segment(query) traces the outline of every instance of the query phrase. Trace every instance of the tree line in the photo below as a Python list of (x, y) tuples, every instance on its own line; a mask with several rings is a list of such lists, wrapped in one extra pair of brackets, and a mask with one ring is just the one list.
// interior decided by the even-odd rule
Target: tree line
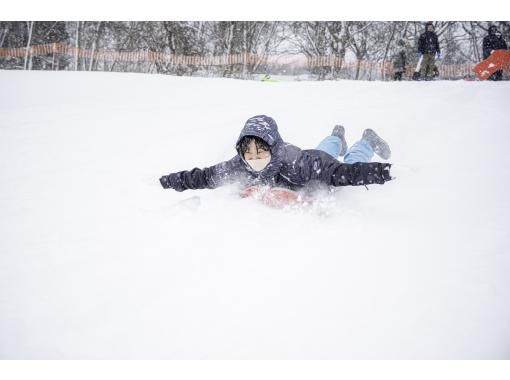
[[(225, 21), (213, 22), (201, 21), (123, 22), (101, 21), (32, 21), (14, 22), (0, 22), (0, 48), (28, 48), (25, 56), (0, 59), (0, 69), (120, 71), (156, 73), (179, 75), (202, 75), (237, 78), (249, 78), (261, 73), (269, 74), (311, 74), (318, 80), (348, 77), (355, 79), (366, 79), (366, 73), (362, 71), (364, 61), (383, 63), (389, 62), (399, 48), (398, 41), (403, 40), (409, 57), (415, 57), (418, 37), (424, 30), (424, 22), (409, 21), (387, 22), (365, 21), (340, 21), (336, 22), (310, 21), (287, 22), (273, 21)], [(169, 54), (192, 56), (212, 56), (238, 54), (252, 54), (262, 58), (242, 65), (236, 64), (208, 67), (204, 68), (196, 65), (178, 65), (162, 62), (134, 62), (111, 61), (75, 56), (32, 56), (28, 54), (31, 45), (65, 42), (79, 49), (115, 51), (119, 52), (144, 50)], [(504, 21), (436, 21), (434, 25), (439, 38), (444, 64), (476, 63), (482, 60), (482, 40), (491, 24), (497, 25), (505, 40), (510, 41), (510, 22)], [(269, 67), (264, 63), (264, 57), (301, 55), (307, 58), (330, 56), (338, 58), (340, 62), (355, 61), (355, 69), (346, 73), (342, 65), (295, 68), (291, 66)], [(384, 79), (385, 73), (381, 71), (380, 76)]]

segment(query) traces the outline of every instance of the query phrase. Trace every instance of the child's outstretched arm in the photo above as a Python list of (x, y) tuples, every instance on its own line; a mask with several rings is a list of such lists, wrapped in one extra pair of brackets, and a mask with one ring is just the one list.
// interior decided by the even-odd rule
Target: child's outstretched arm
[(303, 185), (312, 180), (318, 180), (330, 186), (355, 186), (373, 184), (383, 184), (392, 179), (390, 172), (391, 164), (387, 163), (371, 162), (360, 162), (352, 164), (348, 164), (342, 163), (332, 157), (328, 154), (317, 150), (311, 151), (301, 151), (298, 158), (292, 162), (284, 176), (293, 183), (299, 185)]
[(210, 167), (202, 168), (204, 169), (195, 168), (189, 171), (182, 171), (169, 174), (160, 178), (160, 182), (163, 188), (167, 189), (170, 188), (180, 192), (190, 189), (213, 189), (225, 184), (234, 182), (239, 176), (241, 164), (240, 158), (237, 156), (229, 160)]

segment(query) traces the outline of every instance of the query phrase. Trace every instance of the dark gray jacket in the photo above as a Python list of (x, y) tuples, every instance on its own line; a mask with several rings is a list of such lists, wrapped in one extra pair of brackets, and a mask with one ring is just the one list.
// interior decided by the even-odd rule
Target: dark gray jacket
[(436, 33), (432, 31), (433, 32), (425, 31), (420, 37), (418, 43), (418, 52), (422, 54), (431, 54), (440, 53), (440, 48), (438, 40), (438, 37)]
[[(377, 162), (348, 164), (342, 163), (325, 152), (318, 150), (303, 150), (291, 144), (284, 142), (279, 133), (276, 122), (271, 117), (260, 115), (251, 118), (247, 121), (236, 143), (237, 155), (231, 159), (213, 166), (201, 169), (195, 168), (189, 171), (181, 171), (164, 176), (160, 178), (161, 185), (165, 188), (172, 188), (177, 191), (182, 191), (190, 189), (212, 189), (228, 183), (239, 183), (244, 186), (248, 186), (260, 184), (285, 187), (296, 190), (305, 186), (311, 186), (320, 184), (330, 186), (381, 184), (392, 179), (389, 172), (391, 164)], [(261, 138), (271, 147), (271, 161), (262, 171), (256, 172), (245, 161), (240, 150), (240, 142), (244, 136), (255, 136)]]
[(491, 55), (491, 51), (501, 49), (507, 49), (508, 47), (505, 41), (500, 34), (499, 37), (496, 33), (490, 32), (483, 40), (483, 58), (486, 59)]

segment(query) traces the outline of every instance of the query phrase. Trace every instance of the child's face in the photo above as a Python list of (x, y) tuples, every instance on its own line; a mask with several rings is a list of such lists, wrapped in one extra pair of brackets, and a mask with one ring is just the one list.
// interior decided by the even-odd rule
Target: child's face
[(270, 151), (258, 149), (254, 140), (253, 140), (249, 143), (247, 151), (244, 154), (244, 159), (248, 161), (249, 160), (253, 160), (266, 159), (270, 157), (271, 155)]

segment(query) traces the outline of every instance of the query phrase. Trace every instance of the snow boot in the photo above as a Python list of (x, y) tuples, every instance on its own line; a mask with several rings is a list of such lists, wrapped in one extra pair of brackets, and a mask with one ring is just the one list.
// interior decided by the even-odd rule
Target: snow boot
[(333, 130), (331, 134), (333, 136), (340, 138), (342, 145), (341, 150), (339, 154), (339, 156), (343, 156), (346, 154), (347, 150), (347, 145), (345, 137), (345, 131), (344, 127), (340, 125), (336, 125)]
[(377, 155), (386, 160), (390, 158), (391, 154), (390, 148), (387, 142), (380, 137), (371, 129), (366, 129), (363, 133), (362, 140), (367, 141)]

